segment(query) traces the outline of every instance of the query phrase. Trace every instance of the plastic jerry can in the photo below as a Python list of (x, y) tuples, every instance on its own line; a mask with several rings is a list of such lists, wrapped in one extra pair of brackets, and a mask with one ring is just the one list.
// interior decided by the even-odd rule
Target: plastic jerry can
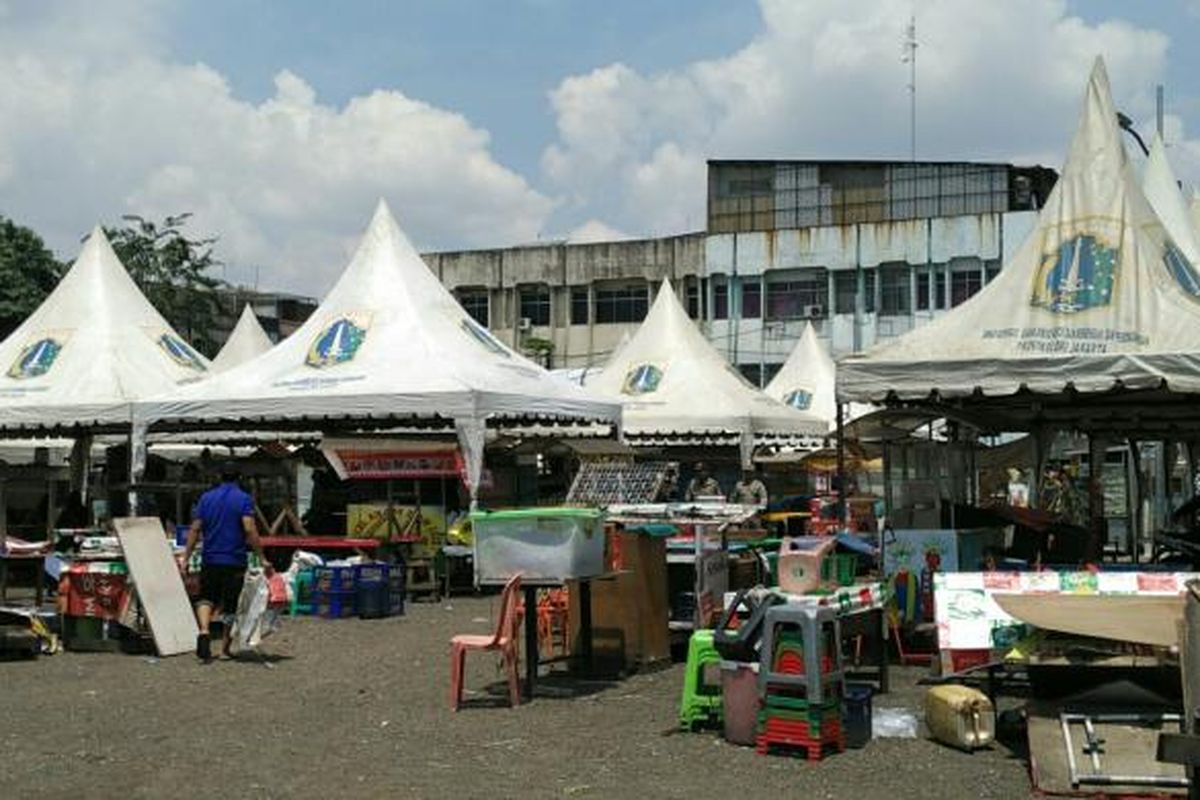
[(995, 710), (987, 696), (975, 689), (958, 685), (940, 685), (932, 688), (927, 692), (925, 702), (925, 722), (932, 736), (943, 743), (969, 751), (990, 745), (995, 736)]
[(819, 588), (821, 577), (821, 563), (827, 553), (837, 541), (831, 537), (806, 537), (786, 537), (782, 540), (779, 552), (778, 565), (779, 585), (782, 591), (792, 594), (803, 594), (811, 592)]

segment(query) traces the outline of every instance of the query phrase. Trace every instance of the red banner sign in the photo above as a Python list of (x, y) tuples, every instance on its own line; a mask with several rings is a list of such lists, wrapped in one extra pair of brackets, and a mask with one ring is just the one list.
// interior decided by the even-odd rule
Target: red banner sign
[(94, 572), (71, 569), (65, 573), (68, 581), (66, 605), (66, 614), (72, 616), (102, 618), (112, 620), (120, 620), (123, 616), (130, 599), (129, 588), (126, 575), (101, 572)]
[(460, 453), (456, 450), (430, 451), (359, 451), (338, 449), (337, 454), (342, 462), (347, 477), (353, 479), (425, 478), (444, 477), (461, 477), (463, 470), (463, 463)]

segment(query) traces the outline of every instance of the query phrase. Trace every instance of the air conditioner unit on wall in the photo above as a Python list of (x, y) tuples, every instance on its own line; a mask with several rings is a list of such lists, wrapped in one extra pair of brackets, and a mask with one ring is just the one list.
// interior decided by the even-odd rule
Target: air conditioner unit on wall
[(518, 330), (525, 332), (530, 331), (533, 327), (531, 318), (526, 317), (521, 317), (518, 322)]
[(825, 315), (825, 309), (823, 305), (817, 304), (803, 306), (803, 315), (805, 319), (812, 319), (823, 318)]

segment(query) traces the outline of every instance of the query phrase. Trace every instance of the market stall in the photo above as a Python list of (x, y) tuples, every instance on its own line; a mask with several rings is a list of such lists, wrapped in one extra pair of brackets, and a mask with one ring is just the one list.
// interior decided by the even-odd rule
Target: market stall
[(349, 430), (405, 425), (454, 435), (461, 449), (470, 496), (476, 498), (482, 477), (486, 427), (492, 425), (538, 421), (549, 424), (581, 421), (620, 424), (620, 406), (587, 396), (580, 387), (560, 380), (497, 340), (488, 330), (472, 320), (426, 266), (381, 202), (350, 264), (314, 314), (297, 332), (269, 351), (207, 381), (137, 404), (134, 430), (140, 440), (147, 430), (217, 428), (287, 429), (302, 426)]
[[(1107, 455), (1111, 444), (1127, 442), (1135, 463), (1140, 442), (1152, 441), (1162, 453), (1173, 453), (1172, 441), (1193, 441), (1200, 430), (1200, 333), (1194, 247), (1160, 201), (1152, 207), (1140, 188), (1124, 150), (1103, 64), (1097, 61), (1086, 90), (1080, 122), (1061, 175), (1039, 215), (1034, 231), (994, 279), (970, 300), (922, 328), (838, 364), (838, 400), (886, 403), (897, 413), (948, 421), (943, 434), (912, 450), (931, 486), (911, 485), (889, 493), (889, 514), (907, 511), (921, 560), (902, 569), (922, 571), (908, 594), (924, 606), (931, 585), (942, 667), (958, 680), (973, 667), (993, 669), (1000, 650), (1022, 653), (1023, 663), (1064, 669), (1056, 686), (1034, 679), (1035, 702), (1027, 706), (1035, 786), (1046, 791), (1075, 791), (1107, 784), (1112, 791), (1133, 791), (1140, 786), (1180, 786), (1178, 777), (1163, 778), (1144, 729), (1137, 756), (1143, 768), (1116, 775), (1101, 769), (1093, 716), (1065, 713), (1117, 705), (1124, 725), (1167, 719), (1146, 706), (1148, 697), (1170, 709), (1180, 707), (1179, 666), (1165, 683), (1160, 670), (1182, 615), (1184, 574), (1170, 567), (1094, 566), (1103, 554)], [(957, 529), (925, 546), (946, 513), (973, 512), (980, 501), (974, 459), (979, 436), (1029, 433), (1031, 476), (1025, 495), (1032, 509), (999, 508), (1016, 526), (1062, 525), (1064, 518), (1080, 520), (1083, 546), (1069, 562), (1049, 571), (1041, 558), (997, 569), (1005, 543), (992, 541), (989, 571), (979, 573), (979, 547), (968, 556)], [(1052, 444), (1062, 433), (1088, 436), (1084, 490), (1075, 493), (1071, 471), (1047, 468)], [(1118, 656), (1122, 672), (1104, 672), (1100, 659), (1076, 656), (1099, 650)], [(967, 489), (960, 502), (936, 483), (948, 476)], [(941, 568), (944, 550), (957, 550), (958, 572)], [(1129, 553), (1135, 562), (1146, 555), (1144, 531)], [(1029, 623), (1052, 637), (1021, 638)], [(1138, 687), (1114, 691), (1118, 678)], [(1086, 757), (1091, 771), (1077, 769)]]
[(46, 478), (37, 538), (51, 539), (49, 533), (70, 497), (85, 517), (74, 525), (85, 525), (90, 520), (88, 491), (93, 435), (129, 432), (134, 401), (201, 378), (209, 371), (208, 361), (189, 346), (143, 296), (118, 259), (99, 226), (87, 238), (76, 260), (44, 302), (0, 345), (0, 364), (7, 365), (0, 375), (0, 433), (11, 436), (50, 435), (70, 437), (74, 440), (68, 466), (41, 465), (10, 471), (0, 483), (0, 560), (9, 558), (4, 539), (11, 528), (31, 539), (36, 532), (17, 528), (16, 513), (9, 519), (3, 509), (17, 506), (6, 501), (4, 484), (10, 485), (14, 502), (21, 484)]
[(736, 448), (742, 466), (750, 466), (754, 448), (766, 441), (784, 439), (806, 447), (817, 446), (828, 431), (828, 421), (810, 411), (797, 409), (765, 395), (746, 381), (708, 341), (680, 303), (669, 281), (664, 280), (651, 309), (629, 342), (611, 357), (602, 370), (587, 379), (586, 389), (593, 396), (622, 405), (624, 413), (623, 429), (627, 443), (635, 447), (689, 446), (699, 440), (708, 447)]

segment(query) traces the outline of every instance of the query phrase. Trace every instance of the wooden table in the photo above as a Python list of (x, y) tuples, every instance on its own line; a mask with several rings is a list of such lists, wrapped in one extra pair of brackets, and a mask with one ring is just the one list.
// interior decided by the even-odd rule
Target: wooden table
[(269, 556), (271, 551), (293, 551), (299, 549), (319, 551), (332, 551), (377, 552), (382, 542), (379, 540), (367, 538), (352, 538), (341, 536), (282, 535), (280, 536), (260, 536), (260, 543)]
[[(540, 657), (538, 637), (537, 598), (538, 590), (544, 588), (559, 588), (565, 585), (566, 581), (528, 581), (522, 580), (525, 609), (524, 615), (526, 668), (524, 692), (527, 699), (533, 699)], [(583, 664), (585, 671), (590, 670), (592, 665), (593, 637), (591, 598), (591, 581), (611, 577), (610, 574), (586, 578), (572, 579), (579, 586), (580, 630), (580, 648), (579, 659)]]

